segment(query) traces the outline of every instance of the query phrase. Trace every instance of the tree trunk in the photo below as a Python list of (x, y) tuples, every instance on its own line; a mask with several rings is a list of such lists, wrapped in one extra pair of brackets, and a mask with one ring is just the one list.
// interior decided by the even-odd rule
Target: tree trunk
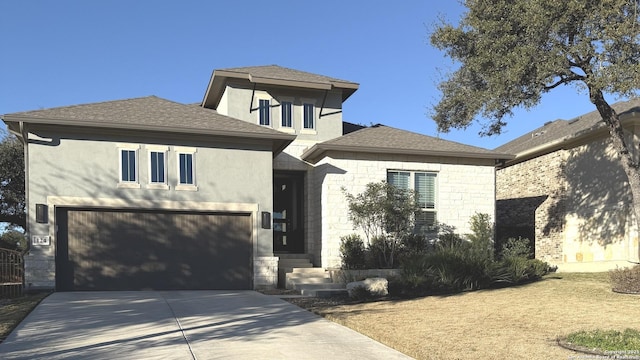
[(635, 224), (637, 227), (640, 222), (640, 174), (638, 160), (634, 158), (634, 154), (630, 149), (625, 137), (622, 125), (618, 115), (605, 99), (601, 90), (589, 88), (590, 100), (596, 107), (604, 122), (608, 125), (613, 146), (619, 155), (621, 164), (627, 176), (632, 198), (631, 203), (635, 217)]

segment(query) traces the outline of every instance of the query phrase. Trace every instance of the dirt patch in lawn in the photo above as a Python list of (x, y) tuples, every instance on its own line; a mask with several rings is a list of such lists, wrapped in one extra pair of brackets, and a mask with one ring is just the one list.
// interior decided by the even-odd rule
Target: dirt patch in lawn
[(41, 293), (30, 294), (12, 299), (0, 299), (0, 342), (2, 342), (21, 321), (50, 293)]
[(611, 291), (607, 273), (585, 274), (557, 273), (546, 277), (541, 281), (523, 286), (493, 290), (487, 290), (444, 296), (436, 296), (407, 300), (393, 300), (359, 303), (350, 303), (345, 299), (322, 300), (293, 299), (289, 301), (357, 331), (415, 358), (427, 359), (563, 359), (583, 355), (561, 347), (557, 343), (558, 338), (579, 330), (640, 328), (640, 296), (620, 294)]

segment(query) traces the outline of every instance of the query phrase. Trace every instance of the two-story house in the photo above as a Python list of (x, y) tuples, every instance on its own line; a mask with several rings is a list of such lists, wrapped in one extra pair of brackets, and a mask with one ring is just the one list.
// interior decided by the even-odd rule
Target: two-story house
[(418, 191), (421, 209), (417, 218), (423, 227), (432, 228), (437, 222), (455, 226), (461, 234), (467, 232), (469, 218), (476, 212), (495, 214), (495, 164), (512, 156), (380, 125), (366, 127), (343, 122), (343, 103), (359, 88), (357, 83), (275, 66), (215, 70), (201, 104), (189, 106), (153, 96), (8, 114), (2, 118), (12, 132), (25, 143), (28, 215), (27, 232), (32, 245), (25, 257), (26, 287), (62, 290), (245, 289), (277, 286), (280, 258), (302, 253), (317, 267), (338, 267), (340, 237), (354, 232), (343, 190), (354, 194), (363, 191), (367, 183), (385, 180)]

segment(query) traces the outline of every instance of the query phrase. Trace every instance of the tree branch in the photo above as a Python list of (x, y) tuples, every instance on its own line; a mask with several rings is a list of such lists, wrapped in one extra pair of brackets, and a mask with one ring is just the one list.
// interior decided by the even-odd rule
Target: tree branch
[(545, 85), (543, 88), (546, 92), (553, 89), (563, 84), (566, 84), (573, 81), (580, 80), (585, 80), (584, 76), (579, 75), (574, 73), (575, 74), (573, 74), (569, 76), (561, 76), (561, 79), (555, 83), (554, 83), (550, 85)]

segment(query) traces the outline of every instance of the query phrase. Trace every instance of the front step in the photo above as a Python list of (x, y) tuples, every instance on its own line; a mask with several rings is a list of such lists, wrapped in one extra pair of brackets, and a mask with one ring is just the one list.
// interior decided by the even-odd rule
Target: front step
[(315, 268), (310, 260), (312, 258), (306, 254), (278, 254), (275, 256), (280, 256), (278, 270), (278, 283), (279, 287), (293, 290), (299, 290), (302, 296), (311, 296), (324, 297), (337, 296), (346, 294), (345, 285), (333, 283), (329, 272), (322, 268)]
[(304, 273), (286, 273), (286, 289), (299, 289), (299, 286), (303, 285), (312, 284), (333, 284), (332, 280), (328, 274), (324, 274), (324, 276), (308, 276)]
[[(279, 256), (278, 273), (278, 287), (290, 289), (286, 282), (287, 274), (300, 271), (297, 269), (313, 269), (313, 265), (310, 260), (310, 256), (307, 254), (278, 254), (275, 256)], [(313, 270), (309, 271), (313, 273)]]

